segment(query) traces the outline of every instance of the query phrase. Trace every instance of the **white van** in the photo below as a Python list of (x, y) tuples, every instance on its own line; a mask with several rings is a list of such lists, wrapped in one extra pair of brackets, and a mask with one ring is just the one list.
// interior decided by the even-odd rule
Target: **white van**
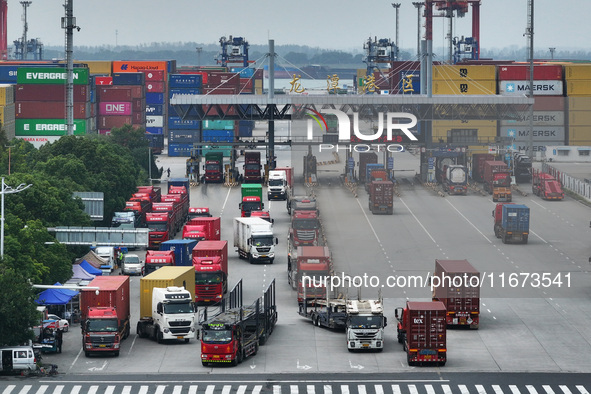
[(37, 369), (36, 361), (33, 349), (31, 346), (15, 346), (13, 347), (6, 347), (0, 348), (1, 358), (1, 362), (0, 371), (8, 372), (9, 371), (22, 371), (26, 370), (33, 371)]

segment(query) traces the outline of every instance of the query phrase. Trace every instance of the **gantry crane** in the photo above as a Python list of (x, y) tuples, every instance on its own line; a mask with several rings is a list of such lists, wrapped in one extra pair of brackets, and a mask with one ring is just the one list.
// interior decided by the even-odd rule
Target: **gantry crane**
[(8, 60), (8, 50), (7, 27), (7, 0), (0, 0), (0, 60)]
[(228, 67), (228, 63), (242, 63), (242, 66), (246, 68), (249, 65), (248, 54), (249, 43), (242, 37), (234, 37), (230, 36), (227, 40), (225, 36), (220, 38), (221, 52), (216, 60), (220, 64), (224, 67)]

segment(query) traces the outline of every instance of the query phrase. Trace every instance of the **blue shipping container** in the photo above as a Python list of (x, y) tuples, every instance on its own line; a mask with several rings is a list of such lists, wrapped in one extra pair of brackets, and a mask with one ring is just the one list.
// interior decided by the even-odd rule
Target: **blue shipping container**
[(201, 136), (201, 130), (169, 130), (169, 135), (168, 139), (169, 143), (189, 143), (200, 142)]
[(184, 239), (182, 240), (171, 240), (163, 242), (160, 246), (160, 250), (164, 251), (173, 250), (175, 257), (175, 266), (192, 266), (192, 252), (193, 248), (197, 245), (198, 241), (196, 240), (190, 240)]
[(163, 149), (164, 147), (164, 135), (162, 134), (150, 134), (146, 133), (145, 135), (149, 142), (149, 146), (152, 148), (158, 148)]
[(200, 121), (196, 120), (184, 120), (179, 117), (172, 116), (168, 116), (168, 128), (171, 129), (190, 129), (194, 130), (196, 129), (200, 129)]
[(198, 74), (170, 74), (169, 77), (169, 89), (182, 88), (202, 88), (202, 75)]
[(193, 144), (191, 143), (170, 143), (169, 141), (168, 148), (168, 156), (173, 157), (190, 157), (191, 149), (193, 148)]
[(149, 104), (151, 105), (146, 105), (145, 110), (147, 116), (162, 116), (163, 114), (163, 107), (165, 107), (161, 104)]
[(164, 134), (164, 128), (162, 127), (146, 127), (145, 129), (147, 134)]
[(145, 73), (113, 73), (112, 75), (113, 81), (113, 85), (145, 85)]
[(250, 78), (254, 76), (255, 69), (253, 68), (241, 68), (237, 67), (235, 68), (231, 68), (230, 71), (231, 72), (240, 74), (240, 78)]
[(165, 104), (165, 97), (164, 93), (163, 93), (146, 92), (146, 104)]
[(520, 232), (529, 232), (529, 224), (530, 210), (527, 206), (519, 204), (504, 204), (502, 210), (502, 224), (503, 228), (507, 231)]
[(195, 88), (177, 88), (173, 89), (169, 89), (169, 98), (172, 98), (174, 94), (175, 95), (200, 95), (201, 93), (201, 89)]
[(400, 81), (398, 86), (399, 94), (420, 94), (421, 89), (420, 82), (420, 71), (405, 70), (400, 72)]
[(252, 137), (252, 134), (253, 128), (245, 126), (239, 126), (238, 133), (238, 137)]

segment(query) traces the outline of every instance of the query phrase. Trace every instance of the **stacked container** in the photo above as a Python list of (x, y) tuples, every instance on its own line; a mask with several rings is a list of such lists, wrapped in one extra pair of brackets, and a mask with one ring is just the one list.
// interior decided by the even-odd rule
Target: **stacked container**
[[(201, 141), (201, 122), (197, 120), (183, 120), (177, 113), (172, 105), (168, 110), (168, 156), (175, 156), (190, 157), (193, 144)], [(192, 95), (201, 94), (203, 76), (200, 74), (170, 74), (168, 82), (169, 86), (169, 99), (174, 96), (183, 95)]]
[(103, 85), (97, 88), (98, 104), (98, 126), (100, 134), (106, 134), (110, 133), (111, 129), (123, 127), (126, 124), (136, 127), (145, 127), (145, 113), (142, 104), (145, 100), (144, 79), (144, 73), (114, 73), (112, 76), (113, 85)]
[(6, 135), (9, 141), (10, 140), (15, 137), (15, 120), (14, 85), (6, 84), (2, 84), (0, 87), (0, 123), (5, 132)]
[[(563, 88), (563, 70), (561, 65), (534, 65), (533, 86), (533, 91), (535, 102), (533, 120), (533, 152), (545, 150), (545, 145), (563, 145), (565, 141), (565, 126)], [(530, 65), (498, 65), (499, 93), (505, 96), (523, 96), (529, 94)], [(529, 146), (529, 129), (530, 120), (528, 114), (520, 119), (501, 121), (499, 136), (513, 139), (512, 149), (527, 153)]]
[[(568, 145), (591, 146), (591, 64), (572, 64), (564, 67), (568, 105)], [(584, 153), (589, 154), (589, 150)]]
[(492, 95), (496, 94), (496, 70), (494, 65), (437, 65), (433, 67), (433, 80), (432, 93), (435, 95)]
[[(67, 134), (66, 113), (66, 86), (67, 74), (65, 68), (61, 67), (19, 67), (17, 73), (17, 84), (15, 90), (15, 135), (31, 142), (38, 147), (44, 143), (54, 141)], [(73, 80), (74, 84), (74, 135), (83, 135), (95, 130), (91, 123), (89, 73), (87, 68), (74, 68)]]

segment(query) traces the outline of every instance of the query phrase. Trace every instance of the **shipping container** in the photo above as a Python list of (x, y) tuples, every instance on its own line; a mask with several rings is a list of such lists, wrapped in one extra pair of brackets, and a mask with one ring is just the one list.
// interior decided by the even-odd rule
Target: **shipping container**
[(135, 112), (144, 112), (146, 111), (146, 107), (145, 98), (133, 98), (132, 101), (132, 111)]
[(496, 94), (496, 83), (494, 80), (490, 81), (482, 81), (467, 80), (463, 81), (433, 81), (432, 93), (435, 95), (492, 95)]
[(160, 70), (168, 72), (169, 67), (171, 67), (170, 63), (166, 61), (112, 61), (112, 73), (135, 73), (145, 71), (153, 71)]
[(164, 82), (146, 82), (146, 92), (155, 93), (163, 93), (165, 90), (165, 86)]
[[(14, 89), (14, 97), (15, 101), (60, 101), (65, 102), (66, 98), (66, 86), (55, 84), (51, 85), (29, 84), (24, 84), (20, 85), (16, 85)], [(90, 89), (89, 85), (74, 85), (73, 89), (74, 101), (78, 103), (90, 101)]]
[(147, 119), (145, 112), (134, 112), (131, 114), (132, 118), (132, 125), (145, 127)]
[(591, 80), (568, 80), (566, 83), (567, 88), (566, 89), (566, 95), (571, 97), (575, 96), (591, 97)]
[(181, 239), (176, 239), (163, 242), (160, 247), (160, 251), (173, 251), (175, 256), (175, 266), (193, 266), (192, 261), (192, 251), (198, 242), (197, 240)]
[[(533, 129), (533, 140), (537, 142), (557, 142), (562, 141), (563, 144), (565, 140), (565, 127), (563, 126), (546, 127), (542, 126), (535, 126)], [(500, 129), (500, 137), (509, 137), (515, 139), (515, 141), (528, 141), (530, 131), (528, 126), (517, 126), (513, 127), (503, 126)]]
[(145, 120), (147, 128), (148, 127), (164, 127), (164, 117), (162, 116), (146, 116), (146, 120)]
[(534, 96), (534, 102), (533, 111), (563, 111), (565, 108), (565, 102), (566, 98), (557, 96)]
[(237, 67), (232, 67), (231, 69), (230, 67), (230, 72), (234, 73), (238, 73), (240, 76), (240, 78), (245, 78), (249, 79), (254, 77), (255, 73), (255, 69), (253, 68), (245, 67), (247, 68)]
[(86, 64), (88, 68), (91, 75), (94, 74), (108, 75), (111, 74), (112, 64), (111, 66), (111, 61), (88, 61), (80, 60), (82, 61), (78, 61), (82, 64)]
[(165, 104), (165, 97), (164, 93), (151, 93), (149, 92), (145, 94), (146, 104)]
[(146, 133), (145, 136), (148, 141), (149, 141), (149, 145), (152, 149), (157, 148), (161, 151), (164, 147), (164, 135), (162, 134), (150, 134)]
[(238, 93), (238, 86), (234, 87), (226, 87), (225, 85), (221, 85), (224, 87), (213, 87), (209, 86), (202, 89), (202, 94), (217, 95), (234, 95)]
[(161, 104), (151, 104), (145, 106), (145, 112), (147, 116), (163, 116), (163, 105)]
[(587, 111), (591, 110), (591, 96), (587, 97), (569, 97), (567, 98), (568, 102), (568, 110), (571, 111)]
[(168, 120), (168, 129), (190, 129), (192, 130), (201, 128), (201, 122), (197, 120), (184, 120), (179, 117), (173, 116), (169, 116), (167, 120)]
[[(498, 66), (498, 81), (522, 81), (524, 80), (529, 81), (530, 77), (530, 65), (502, 65)], [(562, 65), (534, 65), (534, 73), (533, 77), (535, 81), (563, 80), (563, 70)]]
[(63, 136), (14, 136), (17, 138), (21, 139), (30, 143), (36, 148), (38, 149), (42, 146), (47, 143), (52, 143), (57, 141)]
[(458, 81), (462, 80), (481, 81), (496, 81), (496, 71), (495, 66), (489, 65), (434, 65), (432, 71), (433, 81)]
[[(131, 98), (139, 98), (137, 99), (145, 98), (145, 89), (144, 85), (112, 85), (110, 86), (101, 88), (99, 93), (99, 100), (104, 101), (102, 95), (100, 95), (103, 91), (103, 89), (114, 90), (131, 90)], [(121, 101), (129, 101), (127, 100), (118, 100)]]
[(570, 65), (565, 65), (564, 68), (565, 74), (565, 78), (567, 81), (578, 80), (591, 80), (591, 64), (572, 64)]
[(372, 164), (378, 162), (378, 155), (374, 152), (360, 152), (359, 156), (358, 178), (361, 183), (365, 183), (366, 172), (366, 168), (367, 164)]
[(81, 321), (88, 319), (86, 314), (89, 307), (115, 307), (119, 319), (125, 319), (130, 317), (130, 280), (129, 276), (96, 276), (89, 284), (90, 287), (99, 287), (99, 292), (95, 289), (84, 289), (80, 291), (80, 307)]
[(133, 124), (133, 120), (131, 116), (99, 116), (97, 119), (97, 127), (100, 129), (110, 129), (123, 127), (125, 124), (131, 125)]
[(163, 70), (142, 70), (145, 75), (145, 81), (148, 82), (164, 82), (165, 80), (165, 71)]
[(125, 115), (130, 116), (132, 113), (132, 102), (107, 102), (101, 101), (99, 104), (99, 115)]
[(587, 146), (591, 146), (591, 126), (570, 126), (569, 129), (568, 144), (570, 145)]
[(591, 126), (591, 107), (590, 110), (584, 111), (569, 111), (568, 115), (569, 115), (569, 127), (578, 126)]
[(195, 297), (195, 272), (192, 264), (190, 267), (166, 266), (160, 268), (140, 279), (140, 318), (148, 317), (152, 317), (152, 288), (165, 288), (173, 286), (178, 287), (183, 287), (190, 292), (193, 301)]
[(447, 314), (447, 326), (468, 326), (473, 329), (478, 329), (479, 325), (480, 285), (480, 273), (466, 260), (443, 260), (435, 259), (435, 265), (433, 295), (432, 297), (433, 301), (440, 301), (446, 306)]
[(173, 143), (169, 142), (168, 145), (168, 156), (173, 157), (190, 157), (191, 155), (191, 151), (193, 147), (193, 143)]
[(471, 171), (472, 175), (472, 179), (478, 182), (484, 182), (484, 162), (489, 161), (494, 161), (495, 158), (494, 155), (487, 153), (477, 153), (472, 155), (472, 167)]
[(202, 91), (200, 88), (173, 88), (169, 89), (169, 97), (171, 98), (176, 95), (200, 95)]
[[(63, 118), (59, 119), (15, 119), (15, 135), (20, 136), (61, 136), (67, 134), (67, 125), (65, 120)], [(87, 133), (87, 122), (83, 119), (74, 119), (74, 135), (83, 135)]]
[(164, 128), (160, 127), (146, 127), (145, 129), (147, 134), (163, 134), (164, 132)]
[[(45, 67), (19, 67), (17, 71), (17, 84), (65, 84), (67, 81), (67, 73), (64, 67), (55, 67), (54, 69)], [(76, 85), (89, 85), (89, 73), (87, 68), (73, 68), (73, 83)]]
[[(560, 80), (534, 80), (533, 84), (534, 96), (563, 96), (563, 82)], [(505, 96), (525, 96), (529, 95), (529, 89), (530, 83), (526, 80), (506, 80), (504, 81), (499, 81), (499, 94)]]
[[(564, 111), (533, 111), (533, 126), (564, 126), (565, 122)], [(529, 126), (530, 120), (529, 112), (520, 112), (520, 118), (516, 120), (501, 120), (501, 126)]]
[(94, 80), (95, 87), (96, 86), (108, 85), (107, 86), (113, 85), (113, 78), (110, 76), (96, 76), (93, 78)]
[(132, 89), (130, 88), (115, 89), (111, 87), (96, 87), (97, 94), (99, 101), (114, 102), (132, 102)]
[(181, 69), (177, 70), (176, 74), (183, 75), (201, 75), (202, 84), (207, 84), (208, 82), (208, 75), (207, 71), (190, 70), (186, 70)]
[(0, 107), (0, 123), (3, 127), (7, 125), (8, 124), (14, 124), (15, 120), (15, 103), (7, 105), (1, 106)]
[[(64, 101), (20, 101), (15, 103), (15, 118), (28, 119), (54, 119), (62, 117), (65, 118), (66, 112), (66, 106)], [(90, 103), (83, 102), (81, 103), (72, 103), (73, 115), (74, 119), (87, 119), (90, 115)]]
[(183, 74), (170, 74), (169, 77), (169, 85), (168, 85), (170, 89), (185, 88), (201, 88), (202, 84), (202, 80), (203, 76), (200, 74), (189, 75)]
[(15, 101), (15, 85), (3, 84), (4, 85), (0, 85), (0, 105), (3, 106), (13, 104)]
[(203, 130), (234, 130), (235, 121), (231, 120), (205, 120), (202, 122), (202, 126)]
[(212, 87), (226, 85), (231, 86), (229, 85), (237, 86), (239, 83), (240, 76), (239, 74), (228, 72), (212, 71), (208, 73), (208, 79), (207, 84)]
[(189, 143), (200, 142), (201, 138), (201, 130), (179, 130), (169, 129), (168, 132), (169, 133), (168, 138), (169, 143), (178, 143), (185, 144)]

